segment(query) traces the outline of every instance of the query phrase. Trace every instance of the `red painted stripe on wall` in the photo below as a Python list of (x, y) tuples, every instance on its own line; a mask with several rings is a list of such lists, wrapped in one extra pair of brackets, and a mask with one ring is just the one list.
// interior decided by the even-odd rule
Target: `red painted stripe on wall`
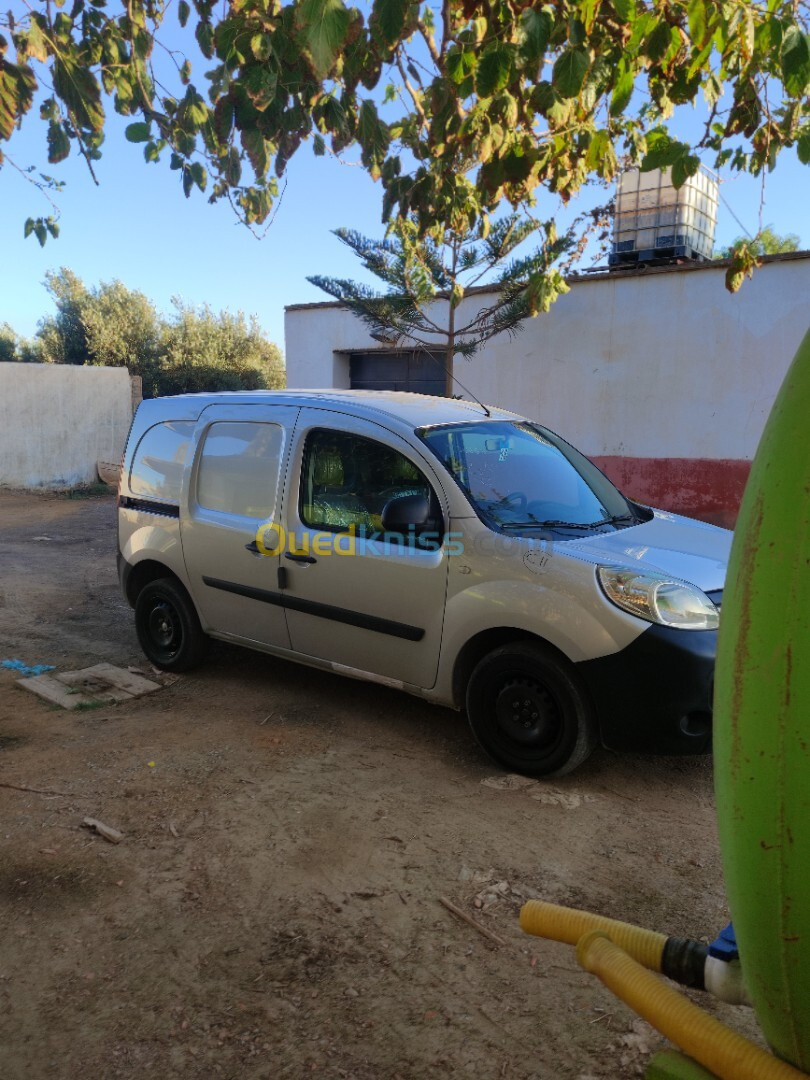
[(627, 496), (660, 509), (676, 512), (730, 528), (734, 527), (751, 463), (745, 460), (730, 459), (652, 458), (613, 456), (596, 456), (591, 459)]

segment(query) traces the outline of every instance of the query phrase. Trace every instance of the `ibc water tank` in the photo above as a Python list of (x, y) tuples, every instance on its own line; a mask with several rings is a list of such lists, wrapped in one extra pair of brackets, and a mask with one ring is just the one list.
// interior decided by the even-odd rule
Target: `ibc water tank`
[(669, 169), (645, 172), (635, 169), (622, 172), (618, 179), (612, 250), (609, 256), (609, 266), (614, 267), (636, 263), (663, 262), (686, 259), (699, 261), (711, 259), (717, 218), (718, 182), (703, 166), (677, 190), (672, 184)]

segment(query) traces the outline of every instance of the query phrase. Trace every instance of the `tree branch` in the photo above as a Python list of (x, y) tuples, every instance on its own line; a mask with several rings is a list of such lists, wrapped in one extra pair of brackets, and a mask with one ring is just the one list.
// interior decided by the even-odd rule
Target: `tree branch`
[(396, 52), (396, 63), (400, 73), (403, 83), (411, 98), (415, 109), (421, 120), (421, 125), (424, 130), (427, 126), (427, 118), (423, 107), (416, 91), (408, 79), (399, 51)]

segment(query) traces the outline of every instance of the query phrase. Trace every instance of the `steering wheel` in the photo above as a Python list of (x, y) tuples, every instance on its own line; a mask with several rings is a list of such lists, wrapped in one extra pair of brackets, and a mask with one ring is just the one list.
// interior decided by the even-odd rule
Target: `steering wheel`
[(500, 499), (498, 505), (507, 507), (520, 512), (525, 512), (528, 505), (528, 499), (525, 493), (517, 491), (507, 495)]

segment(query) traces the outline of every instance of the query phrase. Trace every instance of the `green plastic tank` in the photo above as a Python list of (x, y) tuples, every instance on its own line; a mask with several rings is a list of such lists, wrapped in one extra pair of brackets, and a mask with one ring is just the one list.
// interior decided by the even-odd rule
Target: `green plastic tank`
[(746, 984), (765, 1037), (776, 1054), (804, 1071), (810, 1071), (810, 335), (808, 331), (781, 388), (762, 437), (742, 503), (723, 600), (716, 678), (714, 759), (718, 822), (727, 891)]

